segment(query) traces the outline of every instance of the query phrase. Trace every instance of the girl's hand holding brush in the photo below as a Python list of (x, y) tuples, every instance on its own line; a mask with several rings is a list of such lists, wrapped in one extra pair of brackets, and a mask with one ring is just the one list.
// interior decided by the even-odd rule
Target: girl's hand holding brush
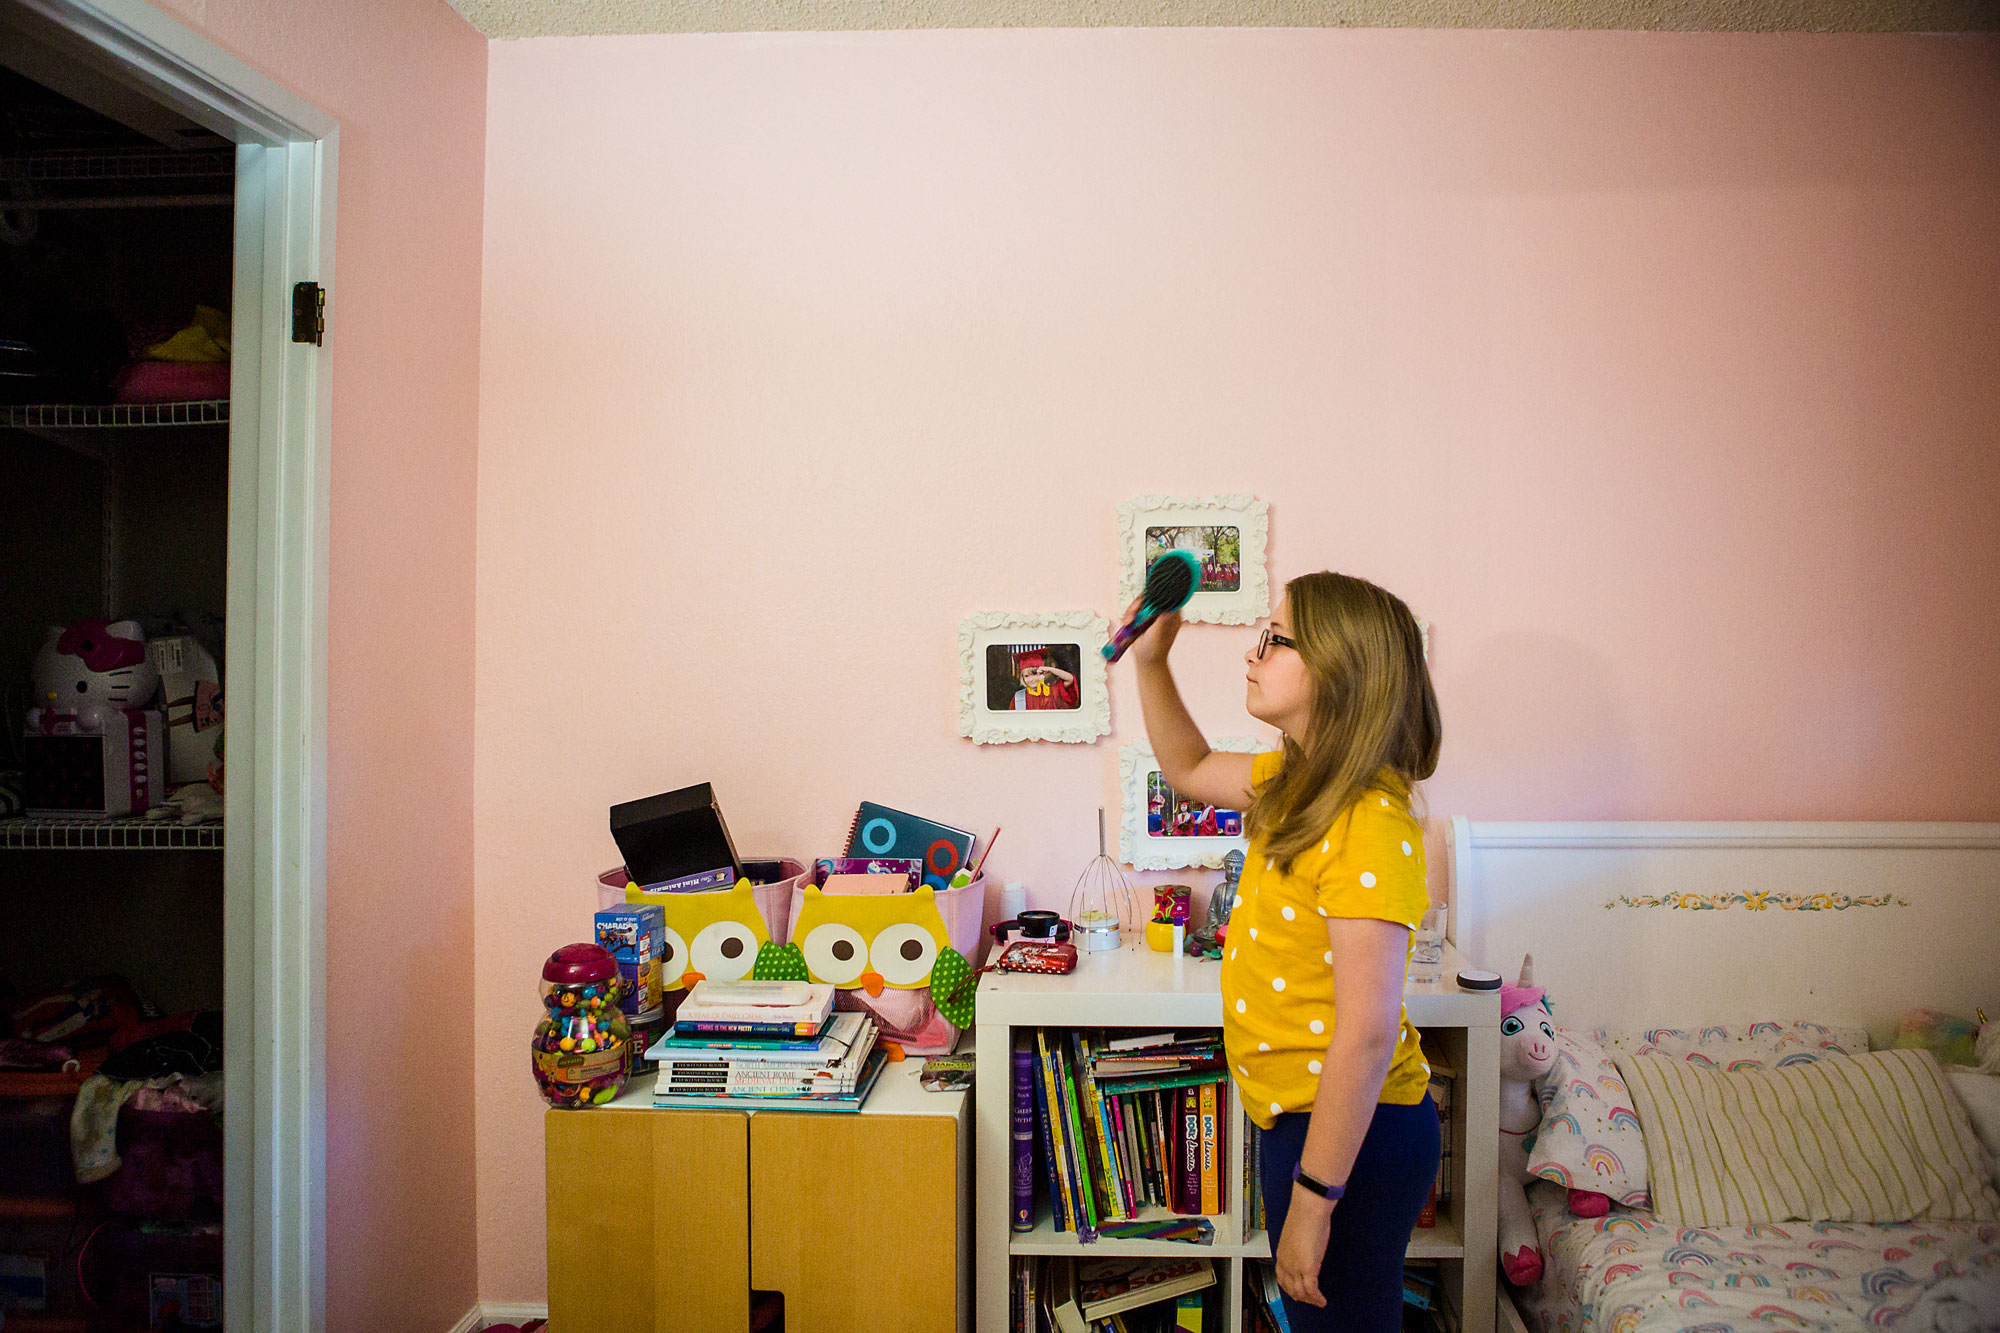
[[(1146, 669), (1165, 664), (1170, 650), (1183, 622), (1179, 612), (1171, 612), (1157, 617), (1133, 643), (1127, 653), (1139, 668)], [(1123, 620), (1128, 623), (1139, 613), (1144, 601), (1143, 597), (1133, 601), (1124, 613)]]

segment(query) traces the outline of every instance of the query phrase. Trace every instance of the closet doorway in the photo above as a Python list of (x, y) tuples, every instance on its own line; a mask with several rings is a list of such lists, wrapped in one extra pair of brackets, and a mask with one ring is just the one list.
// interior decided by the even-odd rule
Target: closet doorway
[[(320, 111), (141, 0), (0, 0), (0, 101), (73, 125), (111, 127), (99, 153), (84, 143), (8, 147), (0, 163), (0, 241), (32, 243), (35, 234), (114, 237), (107, 251), (160, 264), (137, 220), (175, 210), (203, 210), (210, 222), (173, 229), (228, 250), (155, 275), (154, 289), (191, 308), (161, 343), (130, 354), (166, 386), (138, 394), (127, 366), (117, 388), (76, 373), (89, 319), (32, 322), (35, 338), (0, 337), (0, 485), (33, 481), (95, 523), (45, 523), (36, 557), (71, 580), (66, 589), (0, 591), (0, 670), (10, 684), (31, 678), (18, 641), (55, 621), (122, 620), (181, 600), (192, 645), (208, 633), (221, 645), (222, 685), (204, 696), (222, 724), (220, 823), (0, 813), (0, 923), (46, 931), (62, 885), (79, 886), (71, 901), (129, 892), (135, 918), (152, 911), (182, 931), (180, 966), (160, 973), (173, 1007), (209, 1008), (219, 992), (223, 1054), (221, 1306), (196, 1322), (196, 1292), (167, 1292), (177, 1324), (306, 1333), (324, 1326), (324, 939), (326, 580), (330, 412), (326, 313), (332, 310), (337, 123)], [(170, 727), (186, 700), (167, 699), (169, 729), (152, 738), (141, 720), (120, 721), (119, 788), (128, 804), (141, 798), (131, 772), (135, 746), (150, 777), (179, 760)], [(16, 785), (64, 811), (88, 785), (42, 750)], [(21, 1308), (6, 1316), (8, 1329), (66, 1328), (51, 1314)], [(27, 713), (5, 719), (14, 757), (26, 747)], [(17, 687), (4, 692), (9, 712), (38, 703)], [(107, 909), (101, 902), (72, 923), (88, 933)], [(90, 758), (102, 780), (112, 744), (103, 740)], [(15, 538), (26, 541), (14, 497), (7, 501)], [(147, 894), (183, 895), (168, 906), (143, 902)], [(225, 312), (207, 290), (226, 290)]]

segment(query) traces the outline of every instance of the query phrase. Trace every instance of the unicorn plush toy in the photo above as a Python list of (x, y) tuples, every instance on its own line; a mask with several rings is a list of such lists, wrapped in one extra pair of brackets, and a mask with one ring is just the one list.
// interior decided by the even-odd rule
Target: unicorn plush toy
[(1534, 1082), (1553, 1066), (1557, 1053), (1553, 1022), (1544, 990), (1532, 985), (1532, 955), (1525, 955), (1518, 981), (1501, 990), (1499, 1142), (1499, 1247), (1502, 1270), (1513, 1285), (1524, 1286), (1538, 1282), (1542, 1269), (1539, 1241), (1526, 1194), (1529, 1137), (1540, 1123), (1542, 1113)]

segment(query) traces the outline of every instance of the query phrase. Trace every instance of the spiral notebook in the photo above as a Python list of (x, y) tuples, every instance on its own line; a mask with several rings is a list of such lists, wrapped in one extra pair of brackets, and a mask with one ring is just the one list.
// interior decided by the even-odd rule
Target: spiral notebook
[(845, 855), (851, 857), (906, 858), (922, 860), (923, 883), (936, 890), (946, 889), (953, 874), (968, 865), (975, 838), (973, 833), (866, 801), (861, 803), (851, 827)]

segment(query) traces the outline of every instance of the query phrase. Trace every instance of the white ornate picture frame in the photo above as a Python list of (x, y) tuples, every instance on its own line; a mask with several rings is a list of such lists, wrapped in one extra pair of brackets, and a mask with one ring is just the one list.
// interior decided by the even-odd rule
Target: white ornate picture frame
[(1075, 611), (1040, 614), (980, 612), (958, 622), (961, 666), (959, 734), (981, 744), (1039, 741), (1088, 744), (1110, 733), (1110, 705), (1106, 666), (1100, 650), (1110, 635), (1109, 621), (1093, 611)]
[[(1122, 604), (1138, 597), (1144, 585), (1149, 553), (1177, 545), (1194, 550), (1209, 574), (1181, 614), (1190, 623), (1250, 625), (1268, 615), (1271, 606), (1267, 566), (1268, 502), (1244, 493), (1194, 497), (1140, 495), (1118, 505), (1118, 539), (1121, 563), (1120, 598)], [(1231, 529), (1234, 533), (1236, 561), (1226, 561)]]
[[(1120, 787), (1122, 795), (1121, 848), (1123, 862), (1138, 870), (1166, 870), (1198, 867), (1219, 868), (1227, 852), (1247, 848), (1247, 836), (1240, 832), (1234, 835), (1163, 835), (1154, 832), (1149, 822), (1159, 765), (1149, 743), (1139, 742), (1120, 746)], [(1209, 742), (1213, 750), (1254, 754), (1274, 747), (1266, 743), (1247, 738), (1227, 738)], [(1216, 812), (1236, 815), (1240, 831), (1242, 812)]]

